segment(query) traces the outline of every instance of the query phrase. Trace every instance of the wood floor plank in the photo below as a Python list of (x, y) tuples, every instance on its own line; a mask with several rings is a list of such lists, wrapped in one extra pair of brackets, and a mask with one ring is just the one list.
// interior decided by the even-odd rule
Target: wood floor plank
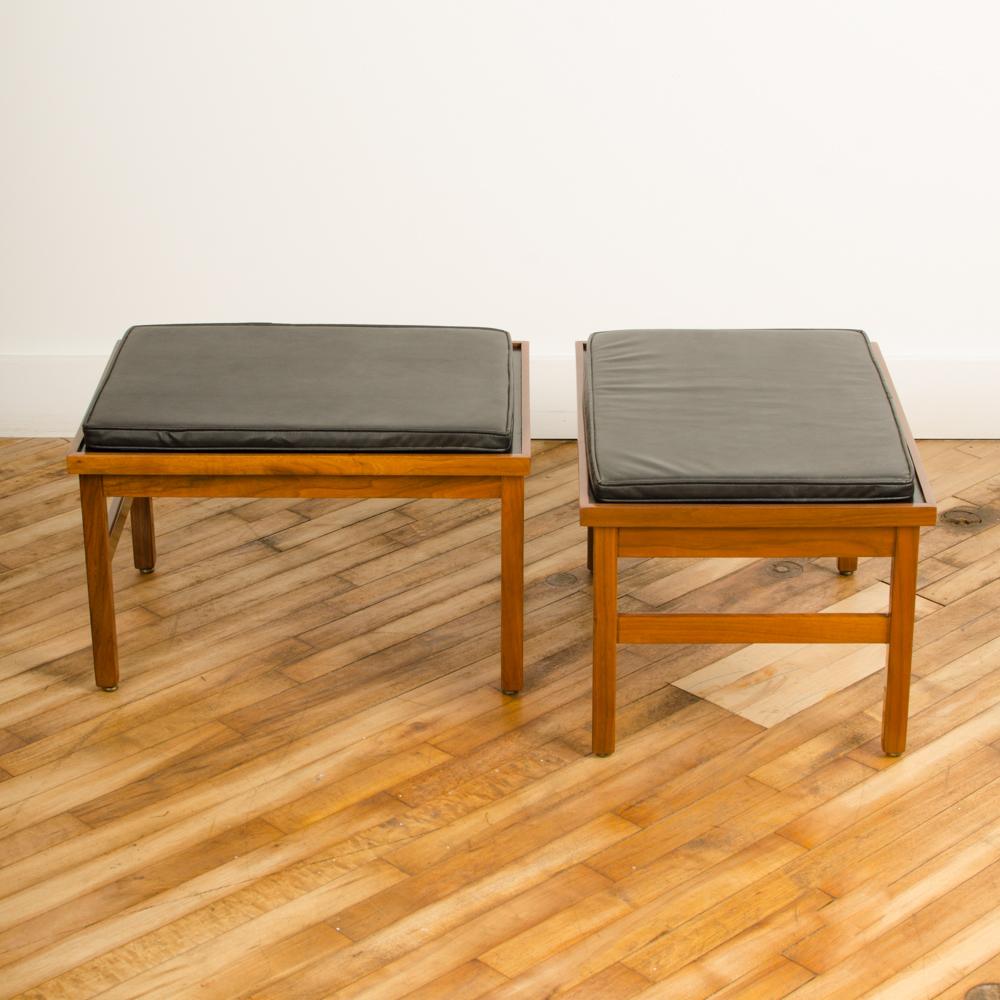
[[(159, 768), (168, 760), (186, 754), (191, 749), (227, 739), (231, 734), (224, 726), (210, 721), (170, 739), (157, 741), (150, 749), (135, 745), (135, 752), (106, 764), (81, 759), (82, 771), (56, 765), (57, 772), (48, 788), (43, 783), (35, 794), (35, 773), (14, 778), (0, 785), (0, 836), (7, 836), (73, 808), (81, 803), (115, 788), (120, 788), (139, 777)], [(108, 748), (109, 753), (118, 752), (118, 747)]]
[(992, 795), (992, 786), (1000, 777), (997, 771), (994, 747), (984, 747), (959, 763), (938, 772), (924, 782), (871, 811), (861, 809), (837, 833), (813, 846), (790, 866), (790, 872), (804, 885), (827, 886), (844, 877), (852, 870), (889, 845), (902, 840), (914, 830), (928, 823), (946, 823), (956, 808), (965, 808), (980, 796)]
[[(991, 640), (918, 680), (912, 687), (911, 713), (913, 726), (908, 737), (908, 746), (912, 751), (924, 747), (1000, 700), (1000, 676), (996, 669), (1000, 648), (1000, 640)], [(873, 739), (850, 751), (850, 756), (880, 769), (890, 766)], [(881, 706), (871, 706), (866, 712), (871, 718), (877, 716)]]
[(942, 896), (1000, 859), (1000, 821), (983, 827), (967, 838), (892, 882), (886, 883), (882, 873), (873, 881), (838, 898), (825, 909), (823, 917), (826, 924), (782, 953), (815, 972), (827, 971), (859, 949), (867, 947), (884, 932), (907, 919), (930, 902)]
[[(805, 816), (782, 829), (782, 833), (805, 846), (815, 846), (853, 823), (858, 815), (875, 811), (902, 794), (925, 787), (929, 779), (968, 758), (971, 753), (1000, 736), (1000, 706), (995, 706), (975, 716), (930, 745), (898, 759), (896, 766), (879, 772), (863, 784), (847, 789), (833, 800), (818, 807)], [(998, 763), (990, 753), (986, 762), (987, 768), (995, 768)]]
[[(120, 962), (115, 950), (133, 943), (135, 973), (169, 958), (178, 951), (178, 942), (200, 943), (243, 923), (248, 917), (274, 905), (275, 898), (285, 901), (374, 861), (374, 853), (352, 852), (352, 856), (324, 863), (299, 864), (331, 844), (330, 825), (316, 824), (307, 836), (287, 837), (249, 851), (151, 897), (64, 937), (57, 946), (38, 951), (1, 970), (6, 983), (23, 990), (58, 977), (60, 984), (46, 988), (53, 995), (73, 996), (94, 991), (92, 980), (100, 982), (97, 992), (117, 983)], [(374, 800), (337, 815), (336, 831), (346, 839), (357, 830), (392, 815), (392, 804), (385, 800)], [(208, 841), (213, 832), (210, 827), (201, 838)]]
[[(748, 929), (766, 921), (777, 913), (795, 905), (802, 895), (794, 882), (779, 875), (763, 879), (723, 900), (675, 928), (672, 934), (651, 942), (626, 958), (624, 962), (652, 980), (661, 979), (697, 960)], [(808, 913), (809, 907), (823, 905), (821, 900), (797, 904)]]
[(57, 908), (23, 921), (0, 935), (0, 947), (6, 963), (11, 964), (49, 950), (59, 951), (63, 943), (72, 941), (89, 926), (113, 919), (119, 913), (132, 907), (141, 908), (150, 900), (158, 898), (176, 884), (191, 880), (223, 864), (236, 854), (247, 853), (280, 839), (280, 831), (263, 821), (253, 820), (203, 840), (197, 852), (181, 852), (149, 865), (140, 872), (86, 892), (75, 900), (73, 906)]
[(836, 897), (844, 896), (865, 884), (891, 884), (914, 869), (950, 849), (966, 837), (976, 835), (991, 824), (1000, 813), (1000, 776), (986, 784), (979, 786), (950, 807), (935, 814), (905, 831), (900, 831), (895, 839), (851, 864), (830, 873), (821, 879), (823, 889)]
[[(793, 899), (787, 906), (769, 914), (751, 926), (710, 949), (694, 961), (682, 964), (677, 970), (660, 975), (663, 970), (657, 965), (656, 972), (659, 989), (649, 991), (649, 995), (683, 997), (687, 1000), (699, 1000), (725, 993), (728, 987), (757, 981), (770, 970), (775, 957), (823, 925), (822, 909), (829, 903), (830, 896), (818, 890), (811, 890)], [(794, 977), (796, 987), (813, 975), (799, 966), (802, 975)], [(697, 942), (695, 946), (710, 945), (710, 941), (698, 942), (698, 937), (689, 931), (687, 937)]]
[(461, 997), (465, 1000), (475, 1000), (506, 981), (500, 973), (478, 961), (473, 960), (452, 970), (416, 989), (405, 993), (407, 1000), (438, 1000), (442, 997)]
[(997, 953), (980, 966), (955, 981), (934, 996), (933, 1000), (964, 1000), (976, 986), (985, 987), (977, 993), (970, 994), (977, 1000), (995, 1000), (989, 995), (991, 991), (995, 994), (1000, 994), (1000, 946)]
[[(848, 645), (824, 645), (798, 646), (760, 644), (743, 648), (675, 682), (679, 687), (706, 698), (761, 725), (771, 726), (884, 667), (885, 655), (882, 646)], [(888, 589), (885, 584), (877, 583), (822, 609), (829, 613), (858, 612), (883, 612), (888, 604)], [(918, 602), (917, 615), (922, 617), (937, 610), (929, 601)]]
[(559, 994), (567, 1000), (605, 1000), (610, 997), (626, 1000), (640, 995), (649, 988), (649, 981), (639, 973), (620, 963), (616, 963), (609, 966), (585, 980)]
[[(602, 768), (595, 757), (582, 757), (537, 782), (506, 797), (502, 801), (471, 813), (393, 852), (390, 856), (395, 864), (414, 874), (427, 870), (451, 854), (455, 843), (461, 843), (466, 849), (473, 848), (535, 812), (567, 802), (572, 806), (584, 789), (600, 783), (610, 786), (602, 790), (607, 794), (591, 807), (598, 811), (613, 808), (619, 794), (632, 794), (656, 784), (672, 758), (677, 762), (673, 766), (679, 769), (703, 746), (698, 735), (704, 729), (711, 714), (693, 705), (683, 718), (676, 716), (670, 734), (660, 741), (658, 732), (649, 733), (615, 755), (612, 767)], [(651, 746), (655, 741), (661, 744), (658, 755), (652, 761)]]
[(602, 887), (606, 881), (583, 864), (561, 870), (511, 899), (501, 902), (474, 918), (361, 977), (339, 991), (343, 997), (400, 996), (416, 985), (424, 985), (459, 967), (496, 942), (531, 926), (536, 926), (555, 911), (565, 910)]
[[(595, 851), (630, 834), (635, 827), (619, 817), (606, 814), (571, 832), (554, 836), (546, 846), (527, 857), (498, 869), (485, 868), (480, 876), (449, 895), (409, 912), (399, 919), (366, 937), (366, 948), (355, 950), (347, 961), (336, 956), (322, 960), (309, 967), (283, 990), (272, 990), (274, 997), (293, 997), (297, 1000), (326, 995), (331, 989), (340, 989), (380, 969), (432, 939), (494, 908), (545, 880), (584, 861)], [(344, 913), (337, 916), (337, 924), (342, 925), (346, 917)], [(381, 906), (377, 896), (372, 905)]]
[(12, 753), (14, 750), (22, 748), (25, 744), (24, 740), (8, 730), (0, 730), (0, 757), (6, 756), (8, 753)]
[(918, 596), (942, 604), (948, 604), (979, 590), (986, 584), (994, 582), (1000, 575), (1000, 551), (995, 550), (978, 558), (951, 574), (921, 589)]
[[(725, 899), (773, 873), (803, 849), (779, 837), (770, 837), (734, 857), (688, 880), (683, 889), (672, 892), (651, 892), (647, 900), (632, 911), (573, 945), (558, 952), (512, 979), (500, 995), (512, 997), (534, 997), (574, 986), (624, 959), (652, 942), (669, 936), (670, 931), (696, 916), (710, 906), (713, 899)], [(792, 891), (786, 881), (781, 879), (781, 891)]]
[[(143, 997), (171, 1000), (186, 991), (193, 992), (206, 976), (218, 976), (234, 964), (234, 959), (251, 953), (259, 941), (276, 942), (309, 928), (344, 906), (353, 904), (404, 878), (403, 874), (383, 861), (375, 861), (329, 883), (270, 909), (264, 914), (126, 980), (104, 993), (108, 1000), (130, 1000)], [(326, 955), (337, 954), (339, 949), (326, 946)], [(350, 939), (340, 934), (338, 943), (349, 945)]]
[(174, 677), (174, 683), (159, 686), (154, 690), (145, 693), (141, 685), (131, 684), (115, 699), (97, 700), (93, 715), (76, 722), (76, 716), (55, 712), (57, 729), (50, 732), (48, 726), (43, 730), (25, 725), (20, 727), (24, 734), (16, 748), (6, 751), (0, 758), (0, 765), (17, 774), (24, 773), (114, 736), (118, 735), (213, 696), (214, 692), (231, 684), (241, 684), (267, 673), (297, 655), (305, 655), (310, 649), (293, 638), (260, 649), (249, 657), (235, 659), (189, 677)]
[(712, 995), (713, 1000), (769, 1000), (792, 995), (796, 988), (811, 979), (810, 973), (795, 963), (783, 958), (778, 957), (757, 970), (752, 971)]
[[(333, 781), (356, 769), (362, 760), (370, 763), (387, 752), (367, 743), (366, 733), (388, 729), (386, 723), (393, 719), (402, 738), (395, 751), (419, 741), (420, 730), (403, 721), (410, 713), (405, 704), (397, 704), (354, 726), (340, 726), (268, 752), (232, 770), (135, 811), (120, 821), (3, 869), (4, 885), (10, 894), (0, 900), (0, 926), (6, 926), (33, 913), (43, 912), (70, 898), (83, 886), (104, 884), (120, 874), (135, 870), (154, 860), (196, 843), (228, 816), (244, 821), (250, 808), (262, 813), (304, 795), (322, 774)], [(423, 713), (425, 720), (447, 717), (451, 703)], [(305, 829), (311, 836), (323, 829), (322, 821)], [(492, 697), (491, 693), (474, 691), (472, 698)], [(145, 831), (140, 841), (133, 840), (137, 831)], [(270, 857), (265, 864), (277, 863)]]
[[(482, 954), (479, 960), (509, 977), (518, 975), (555, 951), (559, 951), (627, 913), (632, 909), (626, 901), (609, 893), (599, 893), (595, 891), (575, 904), (561, 909), (550, 917), (513, 936), (507, 936), (503, 943)], [(604, 879), (605, 885), (611, 885), (610, 880)]]
[(255, 942), (252, 946), (239, 951), (236, 959), (218, 971), (208, 970), (193, 986), (176, 988), (171, 995), (174, 1000), (209, 998), (213, 1000), (227, 1000), (242, 993), (246, 984), (251, 984), (258, 994), (277, 978), (283, 975), (291, 975), (317, 959), (340, 949), (350, 942), (323, 921), (307, 927), (301, 931), (266, 942)]
[(76, 817), (69, 813), (62, 813), (42, 822), (25, 828), (9, 836), (0, 839), (0, 855), (3, 859), (5, 866), (14, 864), (24, 858), (42, 852), (49, 847), (71, 839), (88, 831), (87, 825)]
[(857, 950), (826, 973), (812, 979), (793, 994), (796, 1000), (878, 995), (909, 999), (915, 996), (930, 996), (995, 954), (1000, 933), (1000, 909), (996, 904), (996, 887), (1000, 866), (996, 864), (987, 868), (916, 912), (913, 916), (875, 939), (870, 947)]
[[(154, 575), (139, 574), (133, 567), (128, 541), (120, 543), (114, 559), (117, 607), (122, 610), (167, 592), (187, 590), (192, 584), (208, 577), (225, 576), (235, 568), (273, 552), (264, 542), (268, 531), (288, 522), (288, 511), (274, 512), (266, 522), (256, 522), (248, 528), (238, 519), (207, 515), (201, 523), (168, 530), (171, 519), (157, 514), (158, 572)], [(6, 623), (15, 619), (26, 624), (69, 609), (86, 607), (86, 593), (79, 588), (84, 576), (84, 567), (76, 552), (67, 560), (45, 560), (27, 570), (17, 570), (0, 579), (4, 607), (11, 609), (1, 620)], [(209, 558), (217, 555), (220, 561), (214, 562)]]

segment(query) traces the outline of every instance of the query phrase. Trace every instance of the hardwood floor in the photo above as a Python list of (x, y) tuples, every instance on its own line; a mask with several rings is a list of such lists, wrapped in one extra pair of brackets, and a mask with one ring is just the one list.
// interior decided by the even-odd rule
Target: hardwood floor
[[(526, 691), (516, 699), (499, 693), (499, 522), (497, 501), (174, 500), (156, 502), (157, 572), (140, 576), (124, 539), (115, 558), (122, 683), (113, 695), (93, 687), (77, 483), (63, 472), (63, 440), (0, 441), (0, 995), (48, 998), (149, 997), (676, 998), (963, 997), (974, 985), (1000, 980), (1000, 441), (931, 441), (920, 447), (941, 499), (941, 523), (923, 534), (909, 752), (895, 761), (879, 753), (882, 646), (620, 647), (618, 751), (606, 760), (589, 755), (591, 607), (585, 533), (576, 522), (576, 446), (541, 442), (526, 488)], [(887, 560), (862, 560), (855, 577), (838, 577), (833, 560), (622, 560), (621, 608), (689, 611), (876, 610), (887, 601)]]

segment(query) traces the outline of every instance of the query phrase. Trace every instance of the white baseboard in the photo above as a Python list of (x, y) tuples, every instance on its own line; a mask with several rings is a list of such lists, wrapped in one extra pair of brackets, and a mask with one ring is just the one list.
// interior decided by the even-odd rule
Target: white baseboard
[(1000, 438), (1000, 359), (968, 360), (934, 359), (893, 359), (890, 355), (887, 365), (915, 438), (955, 439), (960, 438)]
[(532, 437), (538, 439), (575, 439), (577, 435), (576, 365), (574, 357), (532, 357), (530, 361), (530, 387), (531, 407), (530, 420)]
[(97, 356), (0, 355), (0, 437), (70, 437), (75, 433), (107, 362), (107, 357)]
[[(889, 358), (888, 364), (916, 438), (1000, 438), (1000, 360), (898, 359)], [(74, 434), (107, 360), (99, 356), (36, 356), (4, 355), (0, 357), (0, 437), (67, 436)], [(531, 427), (534, 438), (572, 438), (576, 437), (575, 362), (571, 356), (531, 358)]]

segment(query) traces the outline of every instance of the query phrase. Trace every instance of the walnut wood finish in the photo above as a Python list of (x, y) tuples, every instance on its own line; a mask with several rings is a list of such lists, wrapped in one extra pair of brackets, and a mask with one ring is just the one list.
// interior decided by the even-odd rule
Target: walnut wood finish
[(152, 500), (148, 497), (137, 497), (132, 500), (131, 511), (131, 522), (134, 566), (143, 573), (152, 573), (155, 568), (156, 560), (155, 532), (153, 515)]
[(894, 756), (902, 755), (906, 745), (915, 608), (919, 538), (919, 528), (902, 528), (897, 531), (897, 542), (893, 560), (890, 589), (889, 644), (886, 677), (885, 705), (882, 723), (882, 747), (885, 753)]
[(163, 452), (70, 452), (67, 458), (67, 468), (70, 473), (132, 476), (178, 475), (191, 476), (291, 476), (359, 476), (363, 477), (405, 476), (473, 477), (528, 474), (530, 456), (521, 451), (523, 439), (517, 452), (500, 454), (417, 453), (259, 453)]
[(682, 528), (644, 528), (629, 527), (619, 529), (619, 552), (620, 556), (657, 557), (780, 557), (792, 554), (808, 557), (837, 556), (840, 552), (856, 556), (884, 556), (893, 554), (895, 529), (880, 527), (858, 527), (847, 532), (841, 528)]
[(117, 689), (119, 678), (117, 640), (111, 560), (112, 547), (108, 521), (108, 510), (101, 476), (83, 475), (79, 481), (91, 628), (96, 685), (106, 691)]
[[(816, 504), (620, 503), (595, 501), (589, 482), (583, 403), (585, 343), (577, 343), (579, 503), (579, 520), (588, 530), (588, 566), (593, 572), (594, 610), (593, 660), (594, 667), (592, 747), (595, 754), (606, 756), (614, 750), (614, 643), (888, 643), (887, 682), (883, 713), (883, 749), (894, 756), (904, 751), (915, 609), (919, 526), (935, 524), (937, 511), (925, 472), (905, 418), (900, 421), (916, 472), (917, 498), (909, 503)], [(619, 614), (614, 599), (618, 557), (836, 557), (838, 570), (847, 575), (856, 572), (859, 557), (890, 556), (894, 559), (889, 614), (676, 615), (670, 614)], [(882, 356), (875, 348), (874, 356), (891, 388)], [(601, 559), (597, 554), (598, 538), (603, 538)]]
[(524, 478), (519, 476), (505, 476), (501, 482), (501, 687), (503, 693), (511, 695), (520, 691), (523, 685), (523, 664), (524, 568)]
[(617, 608), (617, 588), (618, 530), (611, 528), (595, 528), (593, 544), (593, 569), (594, 577), (593, 600), (593, 735), (592, 740), (593, 752), (599, 756), (607, 756), (613, 752), (615, 744), (616, 672), (618, 613)]
[(886, 643), (889, 639), (889, 615), (867, 613), (797, 614), (672, 614), (619, 614), (617, 636), (620, 643), (675, 643), (679, 644), (748, 643)]
[(800, 528), (861, 527), (895, 527), (899, 525), (929, 526), (935, 522), (936, 510), (933, 504), (925, 501), (907, 505), (895, 503), (847, 505), (829, 504), (764, 505), (752, 504), (707, 504), (701, 505), (664, 503), (659, 504), (595, 502), (590, 496), (589, 489), (582, 495), (586, 498), (580, 509), (581, 524), (592, 526), (687, 528), (692, 527)]
[(103, 476), (108, 495), (141, 497), (267, 497), (358, 498), (398, 497), (413, 498), (496, 498), (500, 496), (500, 477), (434, 476), (396, 476), (260, 475), (177, 475), (128, 475), (108, 474)]
[(128, 521), (133, 501), (131, 497), (117, 496), (112, 501), (108, 513), (108, 523), (111, 549), (113, 553)]
[[(491, 499), (501, 499), (501, 689), (512, 695), (523, 687), (523, 617), (524, 477), (530, 472), (531, 450), (529, 399), (528, 344), (514, 343), (521, 369), (521, 436), (509, 454), (306, 453), (242, 454), (183, 452), (153, 453), (87, 452), (78, 432), (66, 458), (67, 471), (80, 476), (95, 675), (99, 687), (114, 691), (118, 682), (118, 657), (110, 557), (131, 510), (134, 564), (142, 573), (151, 573), (157, 563), (152, 503), (154, 497)], [(109, 535), (105, 497), (118, 498)]]

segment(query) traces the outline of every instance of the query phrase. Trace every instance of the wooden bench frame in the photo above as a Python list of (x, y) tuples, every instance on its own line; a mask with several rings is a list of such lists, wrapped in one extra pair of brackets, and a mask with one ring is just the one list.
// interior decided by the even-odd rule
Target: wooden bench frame
[[(589, 481), (583, 408), (585, 343), (577, 342), (577, 361), (580, 492), (580, 523), (588, 529), (588, 566), (593, 572), (593, 752), (604, 757), (615, 748), (616, 648), (618, 643), (886, 643), (888, 648), (881, 744), (886, 755), (897, 756), (905, 750), (908, 712), (920, 526), (935, 524), (937, 511), (911, 432), (901, 412), (899, 417), (916, 472), (919, 498), (912, 502), (850, 503), (630, 503), (595, 501)], [(617, 606), (617, 561), (619, 557), (791, 557), (836, 557), (841, 574), (854, 573), (859, 557), (892, 556), (890, 604), (888, 614), (621, 614)], [(873, 352), (887, 384), (892, 386), (882, 355), (873, 343)]]
[[(499, 498), (501, 502), (501, 691), (516, 694), (523, 686), (523, 603), (524, 479), (530, 473), (531, 450), (527, 343), (515, 342), (521, 373), (520, 396), (521, 436), (510, 453), (319, 453), (87, 452), (79, 431), (67, 456), (68, 472), (79, 476), (87, 580), (96, 685), (104, 691), (115, 691), (120, 680), (111, 560), (127, 519), (131, 517), (134, 564), (143, 574), (153, 572), (156, 560), (152, 497), (352, 498)], [(109, 511), (108, 498), (115, 498)]]

